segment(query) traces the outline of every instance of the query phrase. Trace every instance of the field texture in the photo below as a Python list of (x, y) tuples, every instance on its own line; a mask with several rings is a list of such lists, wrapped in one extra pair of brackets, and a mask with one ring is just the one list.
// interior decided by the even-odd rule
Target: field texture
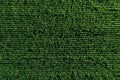
[(0, 0), (0, 80), (120, 80), (120, 0)]

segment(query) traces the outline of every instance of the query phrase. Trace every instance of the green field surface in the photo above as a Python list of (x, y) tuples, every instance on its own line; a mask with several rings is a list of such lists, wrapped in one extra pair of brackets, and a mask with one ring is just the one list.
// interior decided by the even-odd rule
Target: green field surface
[(120, 0), (0, 0), (0, 80), (120, 80)]

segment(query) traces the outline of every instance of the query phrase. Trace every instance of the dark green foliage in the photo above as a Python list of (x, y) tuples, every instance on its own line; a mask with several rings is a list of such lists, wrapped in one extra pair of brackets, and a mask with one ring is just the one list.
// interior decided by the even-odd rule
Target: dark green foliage
[(120, 55), (119, 57), (120, 49), (120, 5), (119, 7), (120, 1), (118, 0), (0, 0), (0, 80), (120, 80)]

